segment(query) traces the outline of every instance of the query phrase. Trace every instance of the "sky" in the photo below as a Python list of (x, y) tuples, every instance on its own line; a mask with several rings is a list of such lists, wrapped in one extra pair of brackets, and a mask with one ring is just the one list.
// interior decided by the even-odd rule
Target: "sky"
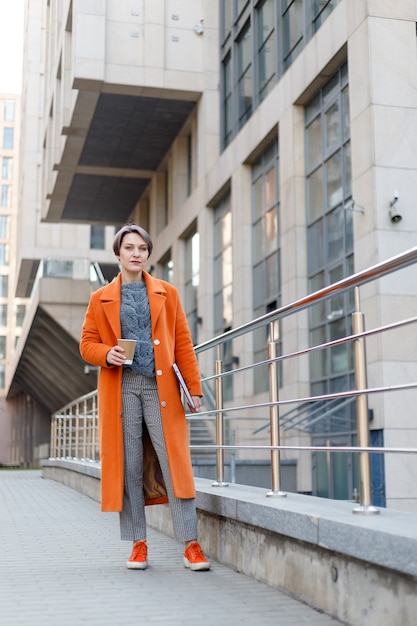
[(24, 0), (0, 0), (0, 93), (10, 93), (17, 94), (21, 93), (22, 64), (23, 52), (23, 32)]

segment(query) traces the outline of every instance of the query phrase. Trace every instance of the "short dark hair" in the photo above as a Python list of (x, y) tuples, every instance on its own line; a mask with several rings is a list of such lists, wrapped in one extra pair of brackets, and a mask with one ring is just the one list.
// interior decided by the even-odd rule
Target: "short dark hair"
[(148, 232), (140, 226), (135, 224), (125, 224), (116, 234), (113, 241), (113, 250), (116, 256), (119, 256), (122, 243), (123, 239), (125, 235), (131, 233), (135, 233), (142, 237), (146, 243), (148, 247), (149, 256), (150, 256), (153, 248), (153, 244)]

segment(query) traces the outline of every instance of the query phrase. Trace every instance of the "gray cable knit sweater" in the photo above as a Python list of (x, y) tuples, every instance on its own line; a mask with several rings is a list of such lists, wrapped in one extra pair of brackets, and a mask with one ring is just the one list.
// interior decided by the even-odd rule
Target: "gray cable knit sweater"
[(131, 283), (123, 284), (121, 288), (121, 299), (120, 316), (122, 337), (126, 339), (134, 339), (137, 341), (133, 363), (129, 367), (136, 372), (151, 377), (155, 376), (155, 371), (154, 356), (151, 332), (151, 323), (149, 303), (146, 286), (144, 282)]

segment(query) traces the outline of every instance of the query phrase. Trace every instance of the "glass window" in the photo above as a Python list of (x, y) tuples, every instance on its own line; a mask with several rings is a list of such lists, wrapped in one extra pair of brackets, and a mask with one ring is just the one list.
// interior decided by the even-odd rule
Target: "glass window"
[(6, 266), (9, 265), (9, 244), (7, 243), (0, 243), (0, 265)]
[[(325, 319), (325, 302), (322, 301), (314, 305), (309, 308), (310, 326), (315, 326), (320, 323)], [(320, 272), (310, 278), (310, 291), (313, 292), (317, 291), (324, 287), (324, 272)]]
[(321, 117), (318, 116), (308, 125), (306, 138), (307, 144), (307, 166), (310, 171), (315, 168), (320, 164), (322, 156), (322, 138)]
[(323, 211), (323, 168), (320, 167), (309, 175), (307, 179), (307, 214), (308, 222), (311, 223), (321, 216)]
[(6, 326), (7, 324), (7, 311), (8, 309), (7, 304), (0, 304), (0, 326)]
[(220, 13), (221, 36), (223, 41), (230, 33), (233, 17), (233, 3), (228, 0), (221, 0)]
[(322, 89), (321, 94), (322, 107), (327, 108), (332, 101), (337, 97), (340, 91), (340, 84), (341, 78), (339, 74), (335, 74)]
[(12, 167), (13, 159), (10, 157), (3, 157), (2, 160), (2, 176), (1, 174), (2, 179), (7, 180), (11, 180), (12, 178)]
[[(277, 253), (279, 245), (278, 210), (278, 186), (277, 182), (278, 170), (277, 143), (273, 143), (273, 149), (268, 149), (252, 168), (252, 227), (253, 237), (252, 241), (253, 251), (253, 269), (258, 278), (254, 278), (254, 307), (255, 311), (260, 306), (265, 306), (267, 302), (256, 299), (263, 293), (268, 298), (278, 299), (279, 287), (278, 273), (279, 258)], [(262, 286), (266, 286), (266, 295), (263, 290)]]
[(223, 132), (224, 138), (224, 145), (227, 146), (232, 136), (233, 124), (232, 94), (231, 73), (231, 60), (230, 55), (223, 61), (223, 87), (224, 101), (223, 106), (224, 128)]
[(214, 325), (216, 335), (224, 332), (226, 328), (231, 327), (233, 319), (232, 296), (233, 269), (232, 252), (232, 216), (230, 204), (230, 195), (228, 194), (217, 206), (214, 213), (214, 266), (215, 320)]
[(312, 16), (315, 33), (321, 25), (335, 7), (339, 0), (311, 0), (313, 5), (313, 18)]
[(249, 119), (252, 112), (252, 59), (252, 33), (250, 21), (248, 22), (239, 39), (237, 45), (238, 69), (237, 68), (238, 100), (238, 108), (239, 128)]
[(43, 263), (43, 275), (49, 277), (72, 278), (73, 272), (74, 263), (68, 260), (50, 259), (45, 259)]
[[(326, 301), (327, 320), (332, 322), (338, 319), (343, 316), (344, 310), (344, 298), (343, 293), (340, 293)], [(343, 265), (340, 265), (329, 271), (329, 282), (332, 283), (339, 281), (343, 278)], [(333, 336), (332, 338), (335, 339), (339, 337)]]
[(339, 109), (339, 102), (338, 100), (333, 103), (325, 113), (325, 127), (326, 151), (329, 152), (333, 150), (337, 146), (340, 144), (340, 138), (341, 124), (342, 122)]
[(255, 109), (268, 95), (281, 76), (290, 66), (317, 30), (340, 0), (220, 0), (220, 55), (222, 67), (221, 80), (221, 99), (222, 103), (221, 126), (221, 138), (222, 150), (226, 147), (250, 117)]
[(192, 149), (193, 145), (192, 140), (192, 136), (190, 133), (187, 137), (187, 196), (191, 195), (192, 190), (193, 166), (193, 151)]
[[(258, 317), (276, 308), (280, 298), (281, 279), (280, 274), (279, 243), (279, 222), (278, 143), (276, 140), (252, 166), (252, 245), (253, 303), (254, 317)], [(254, 361), (259, 362), (267, 359), (267, 341), (264, 327), (254, 333)], [(263, 366), (256, 369), (254, 375), (255, 389), (257, 393), (266, 390), (268, 378)]]
[[(236, 4), (237, 16), (239, 16), (247, 4), (248, 4), (249, 0), (236, 0)], [(230, 3), (230, 0), (229, 1)]]
[(20, 328), (23, 324), (25, 318), (26, 312), (26, 305), (22, 304), (18, 304), (16, 308), (16, 326)]
[[(322, 379), (325, 375), (326, 371), (326, 358), (327, 354), (325, 350), (321, 349), (317, 349), (311, 353), (310, 362), (310, 372), (311, 380), (314, 381)], [(325, 326), (320, 326), (317, 328), (312, 330), (310, 334), (310, 346), (320, 346), (326, 342)]]
[(11, 185), (3, 184), (2, 183), (1, 190), (1, 207), (6, 208), (10, 208), (11, 206)]
[(162, 276), (163, 280), (165, 280), (170, 283), (173, 284), (174, 265), (171, 256), (171, 251), (169, 251), (168, 255), (160, 264), (162, 267)]
[(5, 383), (5, 367), (4, 365), (0, 365), (0, 388), (4, 389)]
[(185, 240), (185, 291), (184, 306), (192, 336), (194, 345), (196, 345), (198, 340), (198, 323), (197, 300), (197, 295), (200, 275), (199, 270), (199, 257), (200, 253), (199, 238), (199, 234), (195, 232)]
[[(350, 135), (348, 109), (347, 65), (343, 65), (306, 108), (305, 129), (307, 188), (307, 241), (309, 288), (312, 293), (327, 285), (335, 283), (353, 272), (353, 231), (352, 212), (345, 210), (345, 205), (351, 194)], [(353, 290), (333, 297), (313, 307), (309, 313), (310, 345), (317, 345), (338, 339), (350, 332), (350, 315), (353, 309)], [(351, 344), (342, 344), (312, 352), (310, 356), (311, 393), (330, 393), (335, 386), (349, 383), (353, 368)], [(346, 412), (346, 419), (342, 416), (337, 416), (339, 427), (351, 430), (350, 412)], [(329, 423), (336, 422), (331, 415)]]
[(345, 227), (344, 220), (346, 212), (342, 205), (340, 206), (326, 216), (327, 238), (327, 242), (326, 259), (329, 264), (336, 260), (345, 255)]
[(15, 101), (13, 100), (6, 100), (4, 106), (4, 120), (8, 122), (13, 122), (15, 118)]
[(347, 85), (342, 92), (342, 125), (343, 139), (348, 139), (350, 135), (350, 117), (349, 94), (349, 89)]
[(90, 230), (90, 249), (96, 249), (105, 250), (105, 226), (99, 225), (91, 225)]
[(325, 182), (327, 194), (326, 201), (326, 209), (331, 209), (343, 201), (343, 188), (342, 151), (338, 150), (325, 164)]
[(275, 5), (274, 0), (265, 0), (258, 10), (258, 82), (259, 100), (262, 101), (268, 94), (274, 84), (274, 78), (276, 74), (276, 40), (275, 17)]
[(266, 285), (267, 289), (266, 296), (269, 301), (276, 293), (280, 281), (279, 270), (279, 265), (278, 254), (277, 253), (270, 255), (266, 258), (265, 263), (266, 275), (267, 283)]
[[(252, 183), (252, 209), (253, 219), (255, 223), (257, 219), (261, 218), (264, 211), (264, 202), (263, 198), (264, 190), (264, 183), (263, 178), (260, 174)], [(256, 177), (255, 170), (255, 166), (253, 166), (252, 171), (253, 177)], [(262, 172), (262, 170), (259, 171)]]
[(320, 270), (322, 270), (324, 266), (324, 219), (322, 218), (310, 226), (307, 231), (308, 257), (308, 268), (310, 273), (314, 274)]
[(3, 130), (3, 148), (6, 149), (13, 149), (14, 145), (14, 129), (9, 127), (5, 127)]
[[(215, 334), (221, 334), (231, 329), (233, 322), (233, 262), (231, 197), (229, 193), (219, 202), (214, 211), (214, 322)], [(233, 342), (229, 341), (223, 344), (222, 351), (223, 371), (231, 371), (233, 367)], [(223, 380), (223, 392), (224, 400), (228, 401), (233, 398), (233, 376), (226, 376)]]
[(277, 187), (277, 179), (278, 173), (275, 167), (273, 165), (265, 175), (265, 194), (266, 208), (276, 205)]
[(6, 337), (4, 336), (0, 336), (0, 359), (5, 359), (6, 357)]
[(304, 23), (303, 0), (285, 0), (283, 4), (285, 8), (282, 15), (283, 21), (283, 31), (284, 65), (287, 69), (301, 50), (301, 46), (303, 39)]
[(6, 275), (0, 275), (0, 297), (7, 297), (8, 295), (8, 276)]
[(0, 239), (8, 239), (10, 236), (10, 217), (6, 215), (0, 215)]
[(278, 246), (278, 217), (276, 207), (274, 207), (265, 214), (265, 251), (267, 255), (269, 255), (276, 251)]

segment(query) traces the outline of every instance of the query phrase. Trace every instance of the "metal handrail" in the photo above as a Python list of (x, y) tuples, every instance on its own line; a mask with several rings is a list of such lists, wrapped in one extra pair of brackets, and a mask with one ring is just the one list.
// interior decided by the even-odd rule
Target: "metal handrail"
[(335, 294), (370, 282), (404, 268), (417, 262), (417, 245), (407, 251), (351, 275), (295, 301), (281, 307), (242, 325), (225, 332), (196, 346), (196, 352), (201, 352), (241, 336), (248, 332), (260, 328), (266, 324), (303, 310), (318, 302), (335, 296)]
[(372, 281), (380, 278), (400, 269), (403, 269), (417, 262), (417, 246), (406, 251), (391, 258), (354, 274), (308, 295), (292, 303), (290, 303), (231, 330), (226, 332), (198, 345), (196, 348), (197, 353), (214, 348), (217, 344), (221, 344), (236, 338), (250, 331), (256, 330), (270, 322), (275, 321), (291, 314), (302, 311), (311, 305), (334, 296), (337, 293), (343, 292), (354, 287), (358, 287)]
[[(281, 491), (280, 478), (280, 451), (296, 451), (354, 452), (359, 454), (360, 480), (360, 504), (353, 512), (370, 513), (380, 512), (370, 503), (369, 453), (417, 453), (416, 448), (379, 448), (369, 446), (368, 436), (369, 432), (367, 400), (370, 394), (413, 389), (417, 387), (417, 382), (368, 388), (366, 380), (366, 363), (364, 343), (366, 337), (394, 329), (417, 322), (417, 316), (369, 330), (364, 330), (363, 315), (360, 311), (359, 286), (405, 268), (417, 262), (417, 246), (324, 288), (200, 344), (195, 349), (198, 354), (214, 348), (216, 353), (215, 375), (204, 378), (203, 382), (206, 386), (212, 380), (215, 385), (215, 407), (200, 411), (199, 417), (206, 420), (215, 419), (216, 444), (191, 445), (192, 449), (216, 450), (217, 479), (213, 485), (222, 487), (228, 484), (224, 480), (224, 450), (265, 450), (271, 453), (271, 476), (272, 490), (266, 495), (279, 496), (288, 495)], [(355, 358), (355, 389), (351, 390), (304, 397), (279, 399), (275, 383), (277, 376), (275, 367), (279, 361), (304, 355), (316, 350), (332, 347), (347, 342), (353, 342)], [(304, 406), (309, 403), (332, 402), (338, 399), (356, 401), (358, 446), (296, 446), (280, 445), (279, 434), (286, 420), (280, 421), (279, 410), (281, 406), (292, 404)], [(352, 288), (355, 290), (355, 311), (353, 315), (353, 333), (348, 336), (291, 353), (276, 355), (273, 333), (273, 322), (305, 309), (312, 305)], [(270, 413), (270, 445), (224, 445), (224, 424), (225, 412), (222, 389), (223, 378), (266, 365), (269, 370), (269, 401), (238, 406), (227, 406), (227, 414), (263, 409), (268, 409)], [(268, 359), (228, 371), (222, 371), (220, 345), (264, 326), (269, 323), (271, 340), (268, 345)], [(77, 434), (74, 445), (72, 434), (72, 418), (80, 413), (79, 406), (83, 405), (82, 418), (86, 421), (87, 403), (95, 398), (96, 390), (70, 403), (54, 414), (51, 427), (51, 456), (62, 457), (71, 457), (74, 446), (79, 451), (81, 437)], [(95, 437), (93, 451), (89, 460), (98, 461), (98, 445)], [(193, 413), (188, 419), (197, 419)], [(66, 422), (67, 428), (63, 427), (62, 421)]]

